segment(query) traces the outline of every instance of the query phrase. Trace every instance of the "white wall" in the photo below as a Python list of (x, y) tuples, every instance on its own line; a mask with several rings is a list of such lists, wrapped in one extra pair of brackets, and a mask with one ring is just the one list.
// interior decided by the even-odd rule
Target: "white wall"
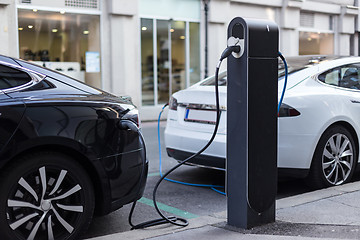
[(109, 24), (108, 32), (103, 31), (103, 39), (110, 45), (104, 45), (103, 43), (104, 58), (107, 57), (106, 64), (104, 71), (110, 72), (110, 75), (105, 74), (105, 77), (109, 77), (110, 81), (103, 79), (105, 89), (116, 95), (128, 95), (132, 97), (134, 104), (140, 106), (141, 99), (140, 58), (140, 21), (137, 10), (138, 10), (136, 3), (129, 5), (125, 4), (128, 1), (122, 0), (115, 0), (107, 2), (111, 5), (107, 6), (109, 11), (106, 15), (107, 17), (102, 24)]
[(14, 57), (18, 57), (18, 48), (17, 41), (18, 35), (17, 18), (14, 16), (17, 16), (17, 10), (15, 4), (15, 0), (0, 0), (0, 42), (1, 40), (0, 49), (0, 54)]
[(139, 11), (140, 15), (145, 16), (152, 16), (177, 19), (179, 18), (182, 19), (186, 18), (187, 19), (200, 20), (200, 8), (201, 8), (199, 0), (139, 0)]
[(341, 34), (339, 39), (339, 43), (341, 47), (339, 48), (340, 50), (339, 55), (346, 56), (350, 55), (350, 44), (349, 46), (350, 40), (350, 35), (348, 34)]

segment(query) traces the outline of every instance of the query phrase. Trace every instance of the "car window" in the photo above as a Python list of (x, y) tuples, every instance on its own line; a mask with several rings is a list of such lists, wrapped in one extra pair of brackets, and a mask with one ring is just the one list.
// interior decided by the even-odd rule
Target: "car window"
[(22, 71), (9, 67), (1, 65), (0, 66), (0, 90), (17, 87), (25, 84), (31, 81), (32, 80), (30, 76), (26, 73)]
[(359, 77), (360, 65), (352, 64), (353, 65), (348, 65), (341, 68), (341, 79), (339, 83), (339, 86), (347, 88), (360, 90)]
[(360, 90), (360, 77), (359, 79), (360, 71), (360, 64), (348, 64), (350, 65), (346, 65), (329, 70), (319, 75), (318, 79), (323, 82), (330, 85), (333, 85), (345, 88)]
[(340, 70), (339, 68), (335, 68), (327, 71), (319, 75), (318, 79), (323, 82), (330, 85), (339, 86), (340, 74)]

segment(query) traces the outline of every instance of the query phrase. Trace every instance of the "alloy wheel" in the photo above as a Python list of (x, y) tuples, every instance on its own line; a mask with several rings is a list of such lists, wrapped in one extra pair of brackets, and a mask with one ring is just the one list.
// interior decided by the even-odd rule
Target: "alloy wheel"
[(67, 171), (56, 166), (43, 166), (38, 169), (31, 171), (27, 174), (19, 179), (8, 196), (7, 203), (7, 216), (8, 224), (18, 238), (30, 240), (37, 239), (45, 239), (49, 240), (62, 239), (69, 237), (78, 226), (81, 216), (84, 212), (85, 196), (81, 187), (73, 173)]
[(322, 158), (322, 168), (324, 176), (328, 182), (332, 185), (339, 185), (346, 181), (349, 177), (352, 171), (353, 166), (354, 162), (354, 153), (352, 143), (346, 135), (341, 133), (338, 133), (331, 136), (328, 140), (323, 151)]

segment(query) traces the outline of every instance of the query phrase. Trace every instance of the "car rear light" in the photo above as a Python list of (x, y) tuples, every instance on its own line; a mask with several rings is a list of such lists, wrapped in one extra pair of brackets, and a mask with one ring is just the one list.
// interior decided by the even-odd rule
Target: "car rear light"
[(279, 111), (278, 116), (279, 117), (290, 117), (299, 116), (300, 114), (301, 113), (294, 108), (288, 105), (283, 103), (283, 105), (282, 103)]
[(169, 103), (169, 107), (172, 111), (173, 110), (177, 111), (177, 105), (178, 107), (177, 99), (171, 96)]

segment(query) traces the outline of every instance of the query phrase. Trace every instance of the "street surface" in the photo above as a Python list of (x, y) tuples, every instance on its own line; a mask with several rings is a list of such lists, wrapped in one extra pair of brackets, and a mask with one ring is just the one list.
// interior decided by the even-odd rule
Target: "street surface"
[[(200, 216), (206, 216), (226, 210), (226, 197), (208, 188), (186, 186), (165, 181), (159, 186), (156, 201), (163, 204), (158, 206), (163, 210), (166, 210), (165, 215), (174, 215), (187, 218), (196, 218)], [(157, 122), (146, 122), (142, 124), (142, 129), (146, 143), (147, 151), (147, 157), (149, 160), (149, 173), (146, 187), (144, 197), (137, 203), (132, 220), (135, 225), (142, 222), (158, 218), (160, 218), (152, 205), (152, 193), (155, 185), (159, 178), (159, 160), (157, 130)], [(128, 222), (128, 217), (131, 207), (131, 203), (122, 208), (106, 216), (98, 217), (94, 218), (90, 227), (84, 238), (96, 237), (120, 232), (129, 231), (131, 227)], [(167, 177), (175, 180), (192, 183), (220, 185), (224, 187), (225, 181), (225, 172), (214, 170), (188, 166), (182, 166)], [(279, 182), (278, 187), (278, 199), (311, 191), (301, 180), (292, 180)], [(177, 162), (173, 159), (168, 157), (165, 150), (163, 134), (166, 124), (163, 120), (160, 125), (161, 132), (162, 158), (162, 165), (163, 173), (175, 166)]]

